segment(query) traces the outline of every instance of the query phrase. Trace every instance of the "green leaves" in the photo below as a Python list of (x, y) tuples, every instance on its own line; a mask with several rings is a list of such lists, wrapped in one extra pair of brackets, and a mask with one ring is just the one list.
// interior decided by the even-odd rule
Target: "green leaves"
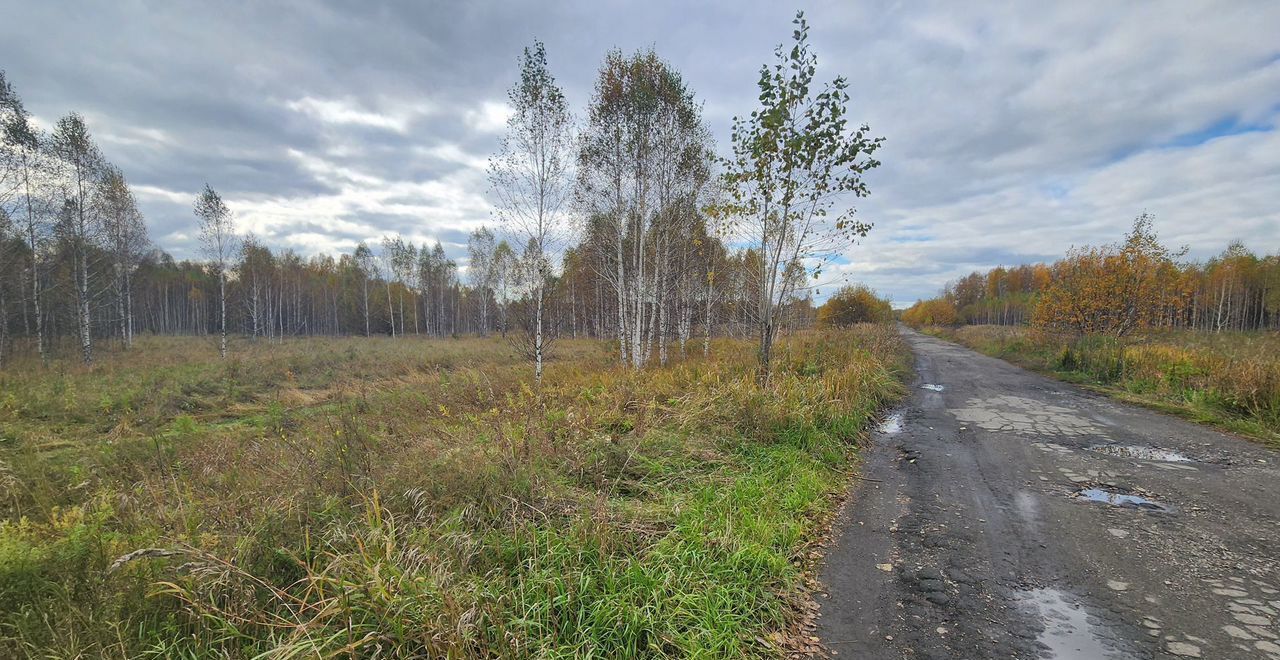
[(757, 245), (764, 260), (760, 316), (769, 335), (776, 327), (776, 311), (806, 278), (793, 276), (796, 269), (819, 278), (823, 265), (870, 231), (872, 225), (853, 218), (854, 209), (844, 201), (869, 194), (861, 175), (879, 165), (871, 156), (884, 140), (870, 137), (866, 124), (850, 132), (848, 119), (849, 81), (841, 76), (820, 87), (815, 87), (817, 58), (808, 45), (808, 25), (802, 12), (796, 12), (791, 47), (777, 46), (775, 64), (760, 67), (758, 107), (745, 118), (735, 117), (732, 133), (733, 157), (723, 160), (725, 189), (732, 202), (721, 210), (739, 215), (728, 224), (738, 224)]

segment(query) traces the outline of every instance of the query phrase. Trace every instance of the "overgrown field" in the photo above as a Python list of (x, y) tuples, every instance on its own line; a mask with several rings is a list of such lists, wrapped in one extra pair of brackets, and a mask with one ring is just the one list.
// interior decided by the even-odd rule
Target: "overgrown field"
[(856, 459), (856, 442), (876, 409), (900, 393), (907, 352), (891, 327), (863, 326), (851, 330), (799, 336), (783, 343), (773, 384), (756, 385), (751, 346), (726, 341), (713, 344), (713, 354), (638, 373), (616, 367), (608, 344), (584, 341), (559, 343), (541, 392), (529, 387), (529, 369), (502, 340), (317, 339), (239, 346), (225, 364), (205, 339), (146, 339), (132, 353), (107, 355), (90, 370), (68, 363), (16, 365), (0, 377), (0, 657), (493, 657), (776, 656), (805, 609), (799, 592), (807, 550)]
[(979, 325), (954, 328), (927, 328), (926, 332), (962, 343), (979, 351), (1038, 370), (1050, 372), (1070, 381), (1102, 386), (1119, 397), (1180, 414), (1201, 422), (1212, 423), (1257, 438), (1280, 449), (1280, 336), (1273, 332), (1233, 332), (1217, 334), (1184, 330), (1157, 333), (1120, 339), (1100, 336), (1061, 336), (1023, 327)]

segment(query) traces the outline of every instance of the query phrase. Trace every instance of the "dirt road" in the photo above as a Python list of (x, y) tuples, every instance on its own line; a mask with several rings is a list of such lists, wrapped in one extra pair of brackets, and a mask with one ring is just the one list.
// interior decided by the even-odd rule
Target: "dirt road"
[(820, 638), (836, 658), (1280, 658), (1280, 454), (1228, 435), (1155, 412), (1122, 404), (936, 339), (905, 330), (915, 352), (918, 383), (900, 411), (878, 431), (861, 480), (840, 515), (821, 575), (827, 593), (820, 595)]

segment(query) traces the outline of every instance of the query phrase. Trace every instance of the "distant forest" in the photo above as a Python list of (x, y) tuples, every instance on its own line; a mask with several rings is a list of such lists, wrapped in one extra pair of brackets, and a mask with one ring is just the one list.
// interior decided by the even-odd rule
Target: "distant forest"
[[(193, 194), (192, 230), (201, 229), (208, 259), (178, 261), (153, 244), (126, 175), (108, 162), (98, 148), (82, 115), (70, 112), (46, 132), (32, 121), (14, 87), (0, 76), (0, 358), (15, 352), (47, 355), (77, 351), (89, 362), (96, 346), (130, 346), (135, 334), (216, 335), (223, 323), (230, 334), (266, 340), (315, 335), (446, 335), (519, 332), (533, 315), (526, 308), (536, 304), (541, 330), (548, 336), (625, 337), (636, 364), (666, 361), (671, 347), (683, 352), (691, 341), (704, 345), (712, 335), (756, 337), (763, 283), (776, 279), (759, 249), (732, 248), (712, 228), (704, 210), (712, 200), (715, 159), (712, 141), (692, 93), (671, 66), (649, 51), (630, 56), (611, 51), (601, 69), (601, 81), (580, 131), (561, 136), (560, 187), (556, 203), (573, 204), (584, 220), (570, 230), (561, 215), (552, 231), (521, 244), (521, 232), (507, 232), (511, 242), (483, 227), (471, 233), (463, 269), (440, 243), (416, 245), (397, 236), (359, 245), (349, 254), (304, 256), (289, 250), (273, 250), (255, 236), (237, 231), (234, 216), (212, 188)], [(781, 263), (777, 301), (782, 332), (813, 324), (816, 315), (798, 258)], [(540, 44), (524, 56), (525, 85), (542, 84), (544, 111), (568, 116), (549, 78)], [(631, 123), (633, 133), (619, 137), (614, 128), (642, 94), (660, 92), (665, 103), (647, 107), (651, 120)], [(616, 199), (646, 210), (622, 222), (609, 210)], [(626, 162), (609, 162), (607, 155), (619, 139), (637, 154)], [(521, 161), (499, 175), (508, 190), (520, 189)], [(618, 167), (628, 168), (628, 189), (611, 191), (605, 185)], [(550, 246), (551, 233), (576, 239)]]
[(1032, 325), (1062, 331), (1122, 335), (1145, 329), (1192, 329), (1212, 332), (1280, 329), (1280, 254), (1260, 256), (1238, 242), (1231, 243), (1222, 253), (1202, 263), (1184, 261), (1185, 250), (1174, 250), (1160, 243), (1153, 226), (1153, 217), (1145, 213), (1137, 218), (1132, 230), (1120, 244), (1074, 249), (1056, 263), (994, 268), (984, 273), (977, 271), (948, 285), (938, 298), (920, 301), (903, 312), (903, 321), (918, 325), (956, 325), (961, 324)]

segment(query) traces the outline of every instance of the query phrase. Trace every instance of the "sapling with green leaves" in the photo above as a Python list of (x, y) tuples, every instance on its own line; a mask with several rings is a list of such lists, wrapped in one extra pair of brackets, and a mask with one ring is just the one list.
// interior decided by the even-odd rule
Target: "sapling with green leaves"
[(870, 194), (863, 175), (881, 163), (872, 157), (884, 140), (871, 135), (868, 125), (853, 126), (848, 115), (850, 81), (840, 76), (819, 88), (815, 82), (818, 61), (808, 41), (809, 28), (802, 12), (796, 13), (792, 47), (777, 46), (775, 64), (762, 66), (758, 82), (760, 107), (747, 117), (735, 117), (731, 134), (732, 156), (724, 161), (727, 202), (718, 209), (728, 231), (753, 244), (760, 254), (759, 290), (756, 308), (761, 380), (769, 379), (772, 351), (788, 300), (797, 293), (796, 280), (788, 273), (800, 266), (816, 280), (824, 267), (868, 233), (872, 225), (857, 218), (851, 200)]

